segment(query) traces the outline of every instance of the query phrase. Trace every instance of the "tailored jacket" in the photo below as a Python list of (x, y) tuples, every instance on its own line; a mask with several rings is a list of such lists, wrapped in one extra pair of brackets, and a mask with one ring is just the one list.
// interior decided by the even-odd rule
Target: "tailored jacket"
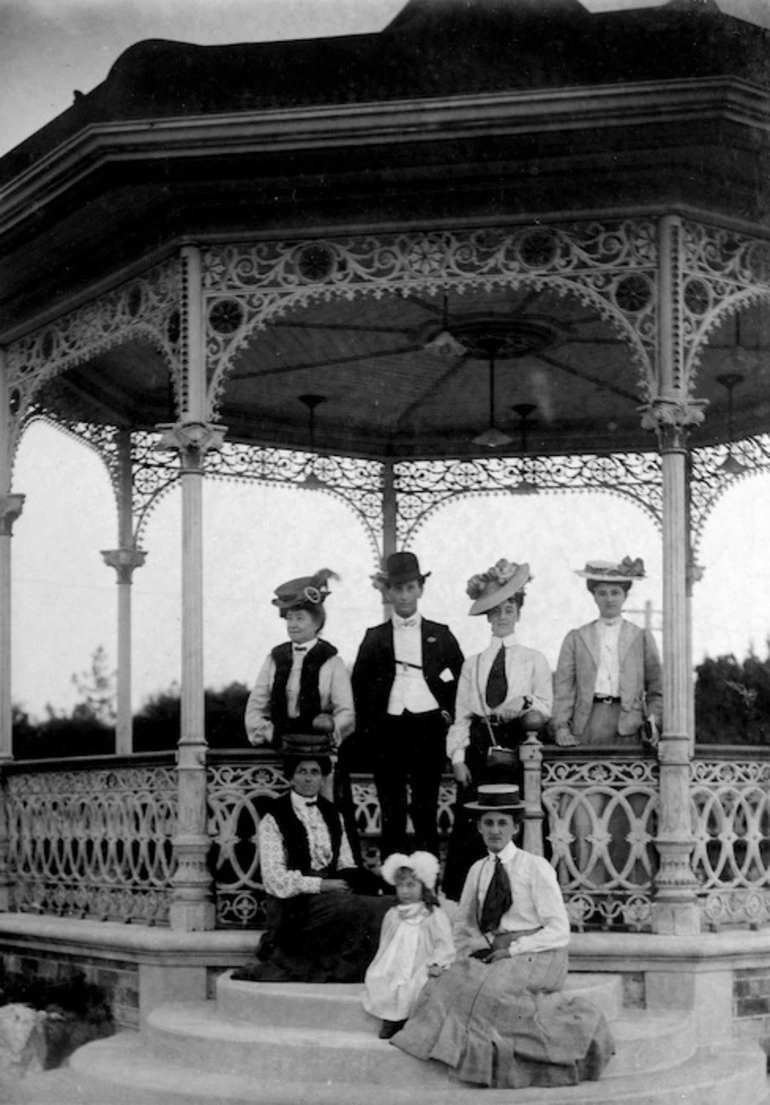
[[(654, 716), (659, 725), (662, 719), (662, 682), (660, 658), (652, 634), (622, 618), (619, 639), (619, 681), (620, 711), (618, 733), (625, 736), (633, 735), (641, 726), (646, 712)], [(568, 633), (562, 645), (554, 679), (553, 731), (569, 730), (579, 742), (592, 709), (599, 659), (598, 621), (594, 621)]]
[[(352, 672), (352, 684), (359, 732), (374, 735), (386, 717), (389, 698), (396, 674), (394, 644), (394, 629), (392, 621), (388, 621), (368, 629), (362, 642)], [(454, 709), (458, 678), (463, 662), (463, 654), (456, 639), (447, 626), (422, 618), (421, 625), (423, 676), (440, 709), (452, 718)]]

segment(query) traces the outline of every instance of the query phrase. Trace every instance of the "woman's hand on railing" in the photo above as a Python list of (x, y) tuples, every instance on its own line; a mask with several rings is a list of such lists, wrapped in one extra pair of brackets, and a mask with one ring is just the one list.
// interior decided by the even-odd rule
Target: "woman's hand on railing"
[(273, 738), (274, 728), (273, 724), (268, 718), (263, 718), (251, 723), (247, 732), (247, 738), (250, 744), (254, 747), (258, 747), (267, 744), (271, 744)]
[(464, 761), (452, 763), (452, 769), (455, 780), (460, 784), (464, 786), (470, 785), (472, 781), (471, 773), (468, 767)]
[(334, 721), (333, 717), (325, 713), (319, 713), (312, 721), (312, 725), (313, 729), (320, 732), (331, 733), (334, 729)]
[(554, 737), (556, 744), (561, 747), (572, 747), (577, 745), (578, 743), (575, 737), (568, 728), (562, 728), (555, 730)]

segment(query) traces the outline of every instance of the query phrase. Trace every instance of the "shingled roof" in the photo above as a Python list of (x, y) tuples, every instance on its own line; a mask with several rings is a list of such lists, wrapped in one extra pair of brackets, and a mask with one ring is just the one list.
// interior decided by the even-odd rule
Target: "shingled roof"
[(662, 7), (592, 15), (576, 0), (412, 0), (381, 33), (307, 40), (207, 46), (147, 39), (121, 53), (104, 82), (0, 160), (0, 182), (9, 180), (67, 138), (93, 123), (224, 114), (309, 106), (436, 98), (469, 94), (722, 76), (730, 76), (769, 86), (770, 31), (722, 13), (711, 0), (677, 0)]

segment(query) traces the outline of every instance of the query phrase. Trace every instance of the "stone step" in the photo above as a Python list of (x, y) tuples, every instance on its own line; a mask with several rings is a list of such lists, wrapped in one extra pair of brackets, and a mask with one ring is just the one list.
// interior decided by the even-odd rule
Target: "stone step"
[[(462, 1105), (479, 1105), (479, 1090), (446, 1078), (439, 1085), (366, 1085), (362, 1083), (258, 1079), (242, 1071), (213, 1071), (165, 1062), (146, 1048), (137, 1034), (125, 1033), (83, 1046), (72, 1058), (69, 1091), (61, 1078), (66, 1072), (49, 1072), (58, 1076), (57, 1096), (20, 1099), (19, 1105), (213, 1105), (347, 1105)], [(676, 1067), (652, 1073), (642, 1072), (559, 1089), (484, 1090), (483, 1099), (492, 1105), (566, 1105), (763, 1105), (767, 1096), (765, 1056), (757, 1046), (732, 1045), (719, 1054), (702, 1049)], [(31, 1079), (39, 1088), (48, 1076), (44, 1075)]]
[[(380, 1023), (360, 1012), (355, 1030), (286, 1023), (256, 1024), (222, 1017), (215, 1002), (188, 1002), (160, 1007), (151, 1014), (148, 1024), (148, 1050), (159, 1060), (219, 1072), (237, 1070), (259, 1079), (292, 1080), (300, 1069), (307, 1080), (376, 1085), (431, 1087), (446, 1080), (446, 1069), (436, 1064), (426, 1064), (407, 1055), (376, 1037)], [(693, 1017), (679, 1013), (632, 1011), (611, 1021), (617, 1048), (604, 1077), (617, 1077), (643, 1070), (658, 1070), (681, 1063), (691, 1056), (695, 1047)], [(328, 986), (330, 1007), (335, 1009), (334, 987)]]
[[(218, 1012), (226, 1019), (257, 1025), (273, 1026), (283, 1024), (295, 1027), (313, 1027), (354, 1031), (379, 1024), (364, 1011), (362, 1005), (363, 986), (359, 984), (257, 983), (234, 980), (228, 971), (217, 979), (216, 999)], [(591, 999), (611, 1021), (621, 1012), (623, 997), (621, 975), (577, 973), (568, 977), (565, 992), (571, 996), (579, 995)]]

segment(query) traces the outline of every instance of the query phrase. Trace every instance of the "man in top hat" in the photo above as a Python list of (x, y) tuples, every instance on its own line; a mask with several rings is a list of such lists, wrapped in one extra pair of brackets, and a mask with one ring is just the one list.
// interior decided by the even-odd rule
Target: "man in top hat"
[(377, 573), (371, 581), (393, 607), (392, 617), (380, 625), (367, 630), (353, 669), (352, 680), (359, 734), (371, 750), (375, 780), (382, 816), (381, 856), (406, 851), (407, 785), (411, 788), (411, 812), (415, 833), (414, 849), (438, 852), (437, 814), (439, 787), (445, 763), (445, 743), (447, 728), (452, 721), (458, 678), (464, 657), (457, 641), (447, 626), (423, 618), (417, 611), (429, 573), (422, 573), (416, 556), (408, 551), (389, 555), (384, 572)]
[(614, 744), (641, 747), (641, 736), (645, 715), (652, 717), (659, 728), (662, 716), (662, 680), (659, 654), (651, 633), (622, 618), (622, 609), (633, 582), (644, 578), (643, 560), (626, 557), (621, 562), (591, 561), (575, 574), (585, 579), (599, 612), (599, 618), (568, 633), (561, 647), (554, 682), (553, 730), (556, 742), (561, 746)]

